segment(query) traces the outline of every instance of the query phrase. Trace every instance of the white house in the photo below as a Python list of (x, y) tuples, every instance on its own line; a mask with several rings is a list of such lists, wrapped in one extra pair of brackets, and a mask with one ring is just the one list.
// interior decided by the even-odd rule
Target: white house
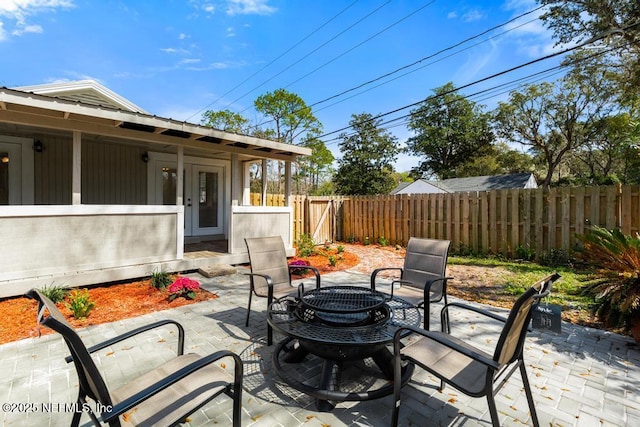
[[(258, 161), (264, 168), (269, 160), (285, 161), (286, 194), (290, 194), (291, 164), (297, 157), (312, 154), (307, 148), (226, 132), (190, 123), (154, 116), (94, 81), (81, 81), (15, 88), (0, 88), (0, 297), (23, 294), (27, 289), (53, 283), (69, 287), (144, 276), (157, 269), (175, 271), (195, 269), (203, 264), (247, 262), (244, 238), (281, 234), (290, 252), (292, 247), (292, 207), (249, 206), (249, 166)], [(223, 249), (214, 258), (190, 258), (184, 251), (185, 243), (217, 240)]]

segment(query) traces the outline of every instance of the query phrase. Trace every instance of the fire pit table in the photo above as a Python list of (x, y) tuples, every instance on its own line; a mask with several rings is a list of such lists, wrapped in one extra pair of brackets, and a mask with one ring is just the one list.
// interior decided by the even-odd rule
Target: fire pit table
[[(385, 381), (384, 385), (376, 389), (359, 392), (341, 391), (339, 381), (343, 362), (361, 360), (371, 357), (386, 379), (393, 380), (393, 356), (387, 345), (392, 342), (395, 331), (401, 326), (419, 326), (421, 318), (418, 308), (401, 298), (360, 286), (332, 286), (305, 291), (301, 289), (297, 298), (285, 297), (274, 301), (268, 308), (267, 318), (270, 325), (286, 337), (276, 345), (273, 355), (274, 370), (281, 379), (294, 388), (316, 398), (318, 411), (327, 411), (333, 408), (331, 401), (358, 401), (374, 399), (391, 394), (393, 390), (393, 382)], [(281, 363), (301, 363), (310, 353), (324, 360), (317, 388), (291, 377)], [(402, 379), (403, 384), (409, 380), (415, 367), (410, 364), (403, 368)], [(338, 370), (337, 381), (332, 385), (334, 367)]]

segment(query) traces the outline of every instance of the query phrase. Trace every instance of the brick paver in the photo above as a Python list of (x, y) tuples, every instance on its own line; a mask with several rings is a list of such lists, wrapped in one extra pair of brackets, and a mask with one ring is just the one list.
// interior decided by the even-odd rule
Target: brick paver
[[(249, 426), (377, 426), (390, 424), (391, 396), (365, 402), (342, 402), (331, 412), (317, 412), (313, 399), (281, 383), (274, 374), (271, 363), (272, 347), (266, 347), (265, 299), (255, 299), (250, 327), (244, 327), (248, 288), (246, 275), (236, 274), (208, 279), (194, 275), (206, 288), (218, 293), (220, 298), (112, 323), (88, 327), (79, 331), (88, 346), (143, 324), (166, 318), (172, 318), (182, 323), (186, 331), (186, 350), (204, 354), (225, 348), (240, 354), (245, 364), (242, 425)], [(640, 426), (640, 354), (634, 342), (626, 337), (603, 331), (563, 323), (561, 335), (533, 330), (527, 339), (525, 358), (540, 421), (542, 426)], [(0, 402), (14, 406), (2, 409), (3, 426), (68, 426), (71, 418), (64, 405), (75, 401), (78, 386), (74, 368), (62, 360), (68, 353), (60, 335), (48, 335), (0, 345), (0, 356), (3, 374), (0, 378)], [(430, 374), (417, 369), (410, 382), (403, 390), (401, 426), (488, 426), (490, 419), (485, 399), (470, 399), (449, 386), (442, 393), (437, 390), (438, 382)], [(175, 354), (175, 334), (169, 326), (97, 353), (95, 357), (109, 385), (114, 388)], [(508, 426), (531, 425), (521, 380), (516, 372), (496, 398), (502, 424)], [(490, 346), (499, 327), (468, 315), (453, 312), (453, 333), (465, 337), (479, 345)], [(230, 425), (231, 401), (225, 397), (215, 400), (190, 418), (188, 425)], [(354, 271), (331, 273), (322, 277), (324, 284), (368, 283), (368, 276)], [(25, 413), (19, 404), (35, 404), (36, 412)], [(432, 312), (432, 327), (438, 327), (437, 306)], [(89, 417), (83, 416), (82, 422), (89, 426)], [(487, 307), (498, 312), (505, 310)]]

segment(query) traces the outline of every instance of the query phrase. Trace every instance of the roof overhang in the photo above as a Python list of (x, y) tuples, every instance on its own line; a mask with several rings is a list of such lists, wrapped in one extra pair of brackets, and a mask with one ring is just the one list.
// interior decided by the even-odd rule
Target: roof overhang
[(249, 136), (230, 133), (199, 125), (141, 113), (84, 104), (44, 95), (40, 95), (7, 88), (0, 88), (0, 122), (58, 130), (75, 131), (143, 142), (186, 147), (209, 151), (243, 154), (251, 157), (293, 161), (299, 156), (307, 156), (312, 154), (312, 149)]

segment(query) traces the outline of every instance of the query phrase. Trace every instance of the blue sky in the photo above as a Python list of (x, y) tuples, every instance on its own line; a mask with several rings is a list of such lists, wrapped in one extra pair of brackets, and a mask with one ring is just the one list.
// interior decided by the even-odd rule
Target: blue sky
[[(537, 7), (535, 0), (215, 0), (142, 0), (136, 1), (98, 0), (0, 0), (0, 54), (3, 64), (0, 74), (0, 86), (12, 87), (69, 80), (94, 79), (153, 114), (198, 123), (204, 109), (231, 109), (254, 121), (262, 121), (251, 106), (258, 95), (282, 88), (300, 95), (309, 106), (414, 63)], [(433, 89), (450, 81), (459, 87), (545, 55), (555, 50), (550, 34), (538, 19), (539, 11), (463, 45), (313, 107), (327, 134), (347, 126), (352, 114), (389, 112), (423, 100)], [(462, 90), (467, 95), (558, 65), (557, 57)], [(480, 96), (473, 99), (491, 108), (508, 96), (503, 92), (490, 97)], [(396, 168), (403, 171), (417, 165), (417, 159), (401, 155)], [(401, 142), (410, 135), (403, 124), (388, 128)], [(325, 138), (330, 148), (339, 156), (335, 133)], [(404, 109), (384, 120), (407, 114), (411, 109)]]

